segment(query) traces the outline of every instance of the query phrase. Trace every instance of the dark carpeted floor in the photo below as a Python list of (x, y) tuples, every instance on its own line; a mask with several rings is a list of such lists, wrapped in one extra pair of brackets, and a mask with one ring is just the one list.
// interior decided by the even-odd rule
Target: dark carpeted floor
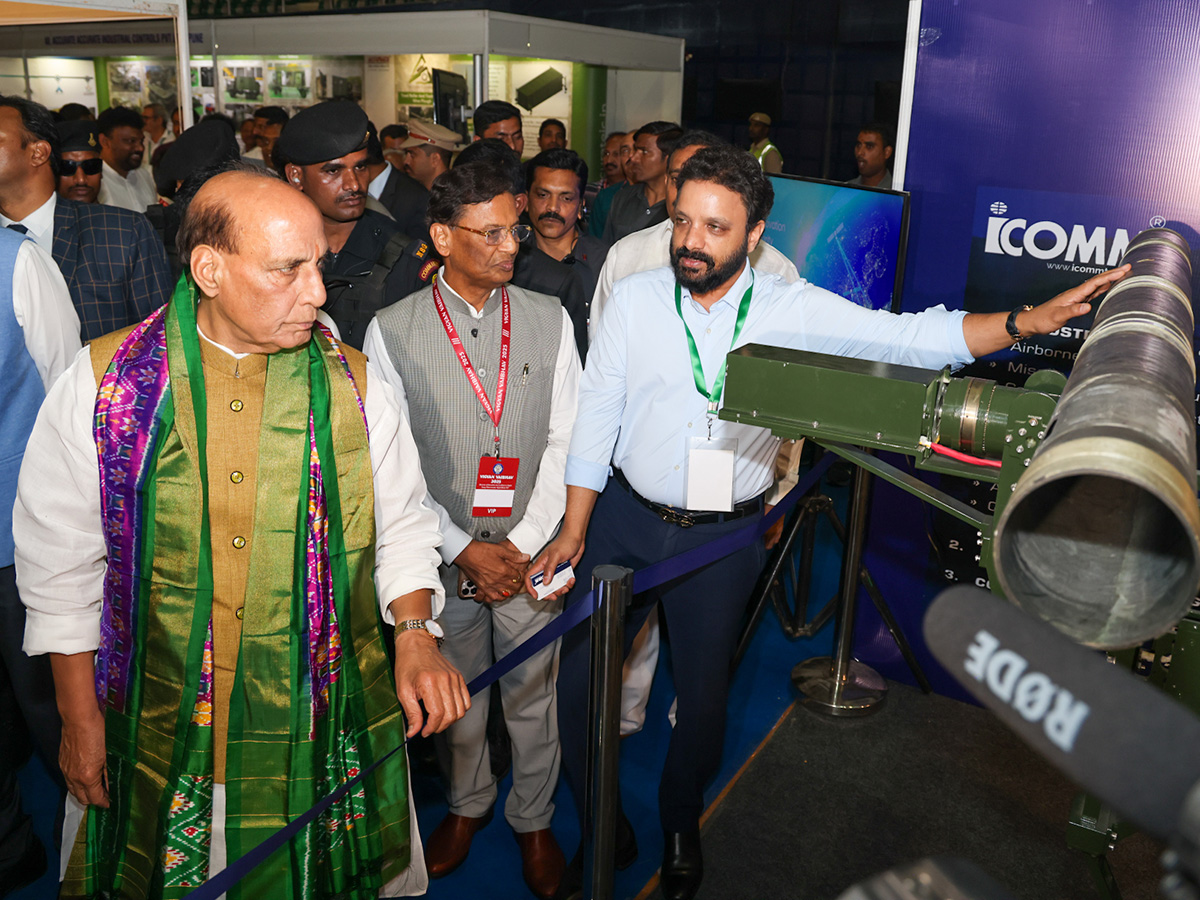
[[(1064, 845), (1065, 825), (1075, 788), (982, 709), (940, 696), (927, 696), (908, 686), (893, 684), (881, 711), (864, 719), (832, 719), (795, 706), (715, 809), (704, 827), (705, 878), (697, 900), (832, 900), (852, 884), (892, 866), (935, 855), (959, 856), (974, 862), (1021, 900), (1090, 900), (1097, 897), (1082, 856)], [(1125, 900), (1148, 900), (1156, 896), (1159, 846), (1140, 834), (1120, 842), (1110, 857)]]

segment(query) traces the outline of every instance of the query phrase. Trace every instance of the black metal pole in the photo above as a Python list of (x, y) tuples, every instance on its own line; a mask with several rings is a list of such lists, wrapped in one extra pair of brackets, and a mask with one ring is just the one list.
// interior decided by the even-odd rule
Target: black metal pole
[(632, 596), (633, 570), (615, 565), (600, 565), (592, 570), (592, 583), (597, 605), (591, 619), (591, 674), (589, 704), (589, 732), (585, 808), (584, 873), (585, 895), (590, 900), (612, 900), (614, 885), (615, 836), (619, 806), (619, 761), (621, 681), (624, 651), (624, 614)]

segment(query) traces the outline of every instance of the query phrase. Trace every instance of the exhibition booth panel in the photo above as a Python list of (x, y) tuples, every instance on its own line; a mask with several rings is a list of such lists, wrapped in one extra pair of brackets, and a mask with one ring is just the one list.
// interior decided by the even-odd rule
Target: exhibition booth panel
[[(536, 152), (538, 127), (547, 118), (558, 118), (567, 125), (568, 141), (599, 172), (599, 143), (608, 129), (636, 127), (656, 119), (678, 120), (682, 103), (684, 43), (681, 39), (477, 10), (473, 11), (315, 15), (192, 21), (189, 28), (188, 80), (194, 114), (218, 111), (240, 120), (259, 105), (279, 105), (294, 111), (325, 99), (348, 98), (361, 103), (378, 126), (420, 115), (455, 127), (463, 112), (488, 99), (504, 99), (522, 108), (528, 156)], [(170, 22), (89, 22), (84, 26), (46, 21), (0, 23), (0, 84), (10, 93), (16, 88), (53, 109), (74, 100), (99, 110), (113, 103), (135, 106), (176, 97), (175, 29)], [(29, 70), (30, 79), (8, 86), (3, 80)], [(58, 76), (57, 82), (36, 78), (45, 70)]]
[[(130, 106), (153, 102), (174, 103), (181, 73), (188, 71), (186, 4), (177, 0), (28, 0), (24, 2), (0, 2), (0, 93), (24, 96), (56, 110), (67, 103), (80, 103), (97, 112), (108, 105), (109, 95)], [(110, 72), (106, 61), (102, 76), (95, 60), (105, 54), (107, 45), (134, 46), (141, 55), (136, 65), (115, 65)]]

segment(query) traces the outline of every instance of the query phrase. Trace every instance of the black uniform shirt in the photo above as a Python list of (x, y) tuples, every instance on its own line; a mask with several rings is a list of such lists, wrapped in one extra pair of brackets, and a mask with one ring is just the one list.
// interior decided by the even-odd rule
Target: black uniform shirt
[(367, 210), (355, 226), (346, 243), (339, 252), (328, 256), (324, 277), (327, 293), (325, 310), (337, 325), (343, 341), (361, 350), (366, 328), (377, 311), (416, 291), (431, 280), (438, 267), (438, 261), (427, 241), (419, 238), (409, 240), (378, 287), (379, 277), (370, 277), (377, 264), (382, 265), (381, 259), (394, 235), (403, 234), (395, 223), (382, 214)]
[(587, 347), (587, 320), (590, 297), (585, 294), (584, 284), (574, 266), (555, 260), (537, 247), (535, 239), (531, 238), (521, 244), (515, 261), (511, 282), (519, 287), (557, 297), (565, 308), (572, 322), (577, 346), (581, 360), (585, 358)]

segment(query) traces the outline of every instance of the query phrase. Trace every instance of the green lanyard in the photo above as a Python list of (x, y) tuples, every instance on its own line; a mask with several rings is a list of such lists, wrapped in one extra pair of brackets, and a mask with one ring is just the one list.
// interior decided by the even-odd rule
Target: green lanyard
[[(722, 363), (720, 370), (713, 383), (711, 391), (706, 388), (702, 364), (695, 340), (682, 313), (682, 293), (678, 280), (675, 286), (675, 299), (676, 311), (684, 325), (688, 341), (695, 386), (698, 392), (708, 400), (708, 412), (713, 415), (717, 412), (722, 394), (726, 371), (726, 365)], [(731, 350), (735, 347), (742, 331), (749, 311), (754, 281), (753, 269), (751, 272), (751, 283), (745, 292), (739, 304), (731, 346)]]

